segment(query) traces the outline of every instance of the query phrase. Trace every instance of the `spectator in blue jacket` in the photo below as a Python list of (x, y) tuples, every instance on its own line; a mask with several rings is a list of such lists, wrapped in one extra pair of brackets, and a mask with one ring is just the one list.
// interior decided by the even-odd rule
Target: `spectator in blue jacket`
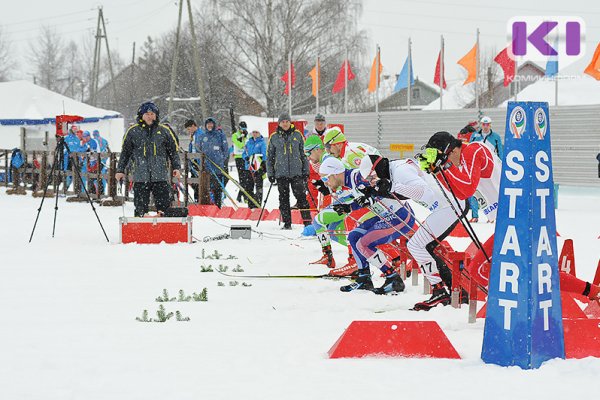
[[(70, 157), (70, 153), (80, 152), (83, 151), (80, 138), (77, 136), (78, 126), (72, 125), (69, 130), (68, 135), (64, 138), (64, 142), (66, 145), (64, 148), (64, 153), (63, 170), (67, 171), (72, 171), (73, 161), (72, 157)], [(67, 188), (70, 186), (73, 178), (73, 176), (67, 176), (66, 181)]]
[[(502, 160), (504, 155), (502, 140), (499, 134), (493, 131), (491, 127), (492, 119), (485, 115), (480, 121), (481, 129), (471, 135), (470, 142), (483, 142), (493, 149), (497, 156)], [(472, 217), (470, 222), (478, 222), (478, 215), (479, 205), (476, 198), (472, 196), (469, 199), (469, 203), (471, 210)]]
[[(203, 132), (201, 128), (197, 126), (195, 120), (190, 119), (185, 122), (184, 127), (187, 131), (190, 136), (190, 140), (188, 148), (188, 152), (193, 153), (197, 152), (196, 146), (201, 139)], [(197, 159), (189, 159), (188, 162), (190, 173), (192, 178), (198, 178), (200, 174), (199, 170), (201, 161), (198, 157)], [(199, 183), (192, 183), (191, 186), (193, 190), (194, 194), (194, 199), (197, 203), (199, 200)]]
[[(266, 172), (266, 154), (267, 148), (266, 141), (258, 130), (254, 130), (251, 137), (246, 142), (242, 156), (245, 161), (245, 169), (251, 172), (251, 186), (247, 190), (251, 196), (255, 199), (258, 204), (262, 204), (263, 190), (263, 177)], [(251, 200), (248, 204), (249, 208), (255, 208), (256, 206)]]
[(211, 175), (210, 178), (210, 187), (213, 197), (214, 204), (220, 208), (222, 203), (222, 193), (224, 182), (223, 167), (227, 162), (229, 155), (229, 147), (224, 133), (217, 126), (215, 119), (211, 117), (204, 122), (205, 132), (199, 136), (199, 139), (195, 146), (197, 152), (203, 153), (205, 157), (205, 166)]

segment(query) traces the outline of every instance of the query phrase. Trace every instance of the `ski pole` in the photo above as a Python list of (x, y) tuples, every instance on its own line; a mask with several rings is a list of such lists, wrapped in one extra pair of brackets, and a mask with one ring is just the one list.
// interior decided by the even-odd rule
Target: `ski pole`
[(261, 222), (262, 218), (267, 202), (269, 195), (273, 186), (273, 183), (270, 183), (270, 185), (266, 195), (264, 203), (262, 207), (261, 212), (258, 219), (256, 227), (258, 227), (259, 223)]

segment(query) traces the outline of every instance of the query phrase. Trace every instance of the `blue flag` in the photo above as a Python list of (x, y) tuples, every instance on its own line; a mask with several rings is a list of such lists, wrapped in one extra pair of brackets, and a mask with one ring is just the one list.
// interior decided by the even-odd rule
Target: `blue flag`
[[(408, 87), (407, 83), (408, 73), (408, 66), (409, 58), (407, 57), (396, 83), (394, 88), (394, 92), (404, 89)], [(411, 67), (410, 65), (411, 74), (410, 76), (411, 86), (414, 85), (414, 78), (412, 64), (412, 59), (411, 61)]]
[[(558, 71), (558, 56), (556, 55), (554, 56), (549, 56), (546, 66), (545, 76), (550, 77), (557, 75)], [(558, 40), (554, 40), (554, 48), (558, 50)]]

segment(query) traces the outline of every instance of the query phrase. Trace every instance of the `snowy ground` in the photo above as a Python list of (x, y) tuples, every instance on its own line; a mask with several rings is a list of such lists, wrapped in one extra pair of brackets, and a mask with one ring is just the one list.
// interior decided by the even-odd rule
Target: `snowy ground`
[[(212, 262), (214, 268), (220, 263), (233, 267), (239, 263), (248, 274), (289, 274), (326, 273), (326, 268), (306, 265), (321, 254), (316, 240), (300, 239), (300, 228), (282, 232), (275, 223), (261, 223), (259, 229), (266, 235), (247, 240), (171, 245), (117, 245), (119, 208), (96, 208), (112, 242), (107, 244), (88, 204), (72, 204), (60, 199), (56, 238), (51, 238), (53, 202), (46, 201), (32, 244), (27, 243), (40, 199), (6, 195), (3, 187), (0, 191), (0, 304), (4, 305), (0, 341), (0, 399), (320, 399), (411, 398), (560, 399), (594, 396), (600, 371), (600, 359), (555, 360), (534, 371), (485, 365), (480, 359), (483, 323), (467, 324), (467, 309), (438, 308), (426, 314), (407, 311), (416, 301), (424, 298), (421, 287), (408, 286), (408, 292), (391, 298), (363, 292), (346, 294), (339, 291), (340, 282), (320, 280), (245, 280), (252, 287), (232, 286), (218, 272), (201, 273), (199, 256), (202, 250), (238, 256), (239, 260)], [(326, 353), (352, 320), (437, 320), (461, 356), (463, 360), (374, 359), (328, 359)], [(578, 276), (591, 280), (599, 257), (600, 213), (600, 191), (561, 187), (557, 224), (561, 236), (575, 239)], [(181, 311), (191, 322), (142, 323), (135, 320), (147, 308), (153, 317), (160, 303), (154, 302), (165, 287), (173, 297), (182, 289), (188, 294), (207, 288), (209, 302), (164, 302), (168, 311)], [(228, 232), (226, 220), (194, 219), (194, 236), (200, 238)], [(491, 233), (492, 225), (476, 224), (482, 237)], [(334, 250), (339, 263), (343, 263), (346, 251), (338, 245)], [(126, 205), (125, 214), (132, 215), (132, 205)]]

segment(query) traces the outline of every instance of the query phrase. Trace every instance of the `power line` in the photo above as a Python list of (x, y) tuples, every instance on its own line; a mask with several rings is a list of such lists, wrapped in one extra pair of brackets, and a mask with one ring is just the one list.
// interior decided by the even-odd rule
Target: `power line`
[(63, 14), (51, 16), (45, 16), (41, 18), (34, 19), (16, 22), (7, 23), (3, 24), (0, 24), (2, 26), (9, 26), (27, 24), (35, 22), (45, 21), (49, 19), (56, 19), (76, 15), (87, 13), (94, 11), (94, 9), (87, 9), (89, 10), (73, 12), (64, 14)]

